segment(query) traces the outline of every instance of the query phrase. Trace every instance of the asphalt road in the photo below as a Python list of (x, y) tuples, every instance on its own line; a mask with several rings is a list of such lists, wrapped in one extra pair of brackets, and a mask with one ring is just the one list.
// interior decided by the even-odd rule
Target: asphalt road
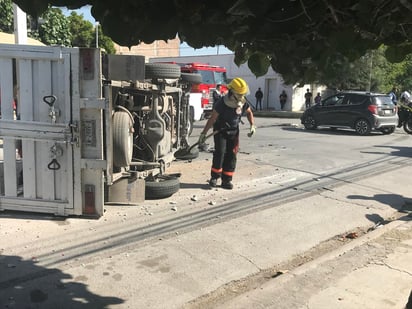
[[(0, 306), (14, 308), (151, 308), (212, 308), (234, 295), (246, 293), (283, 269), (294, 267), (324, 253), (336, 244), (335, 237), (354, 231), (361, 233), (380, 221), (397, 216), (410, 194), (409, 184), (410, 162), (410, 136), (399, 130), (391, 135), (374, 134), (365, 138), (348, 131), (306, 131), (300, 127), (297, 119), (259, 119), (256, 137), (246, 138), (247, 126), (242, 127), (238, 169), (234, 179), (234, 190), (210, 189), (207, 184), (211, 161), (211, 153), (202, 151), (196, 160), (175, 162), (169, 172), (182, 172), (180, 191), (168, 199), (147, 201), (139, 205), (106, 205), (104, 216), (98, 220), (79, 218), (58, 218), (43, 215), (5, 212), (0, 215)], [(204, 122), (198, 122), (191, 140), (195, 141)]]

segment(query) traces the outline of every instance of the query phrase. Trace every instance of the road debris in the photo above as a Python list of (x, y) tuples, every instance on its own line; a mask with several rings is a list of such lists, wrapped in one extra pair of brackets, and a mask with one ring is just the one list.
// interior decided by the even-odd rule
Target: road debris
[(352, 233), (347, 233), (349, 234), (345, 235), (345, 238), (350, 239), (354, 239), (359, 237), (357, 233), (355, 232), (350, 232)]

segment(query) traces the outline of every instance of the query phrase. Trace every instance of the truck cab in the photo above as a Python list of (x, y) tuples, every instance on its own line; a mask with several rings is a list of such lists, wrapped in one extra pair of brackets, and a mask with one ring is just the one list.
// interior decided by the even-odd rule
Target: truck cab
[(223, 95), (227, 90), (227, 83), (226, 68), (209, 64), (199, 63), (187, 63), (185, 64), (180, 64), (182, 73), (200, 74), (201, 78), (200, 83), (192, 85), (190, 92), (194, 99), (191, 100), (191, 105), (195, 109), (194, 116), (195, 114), (194, 120), (204, 119), (209, 117), (213, 108), (213, 92), (216, 88), (217, 85), (221, 85), (221, 91)]

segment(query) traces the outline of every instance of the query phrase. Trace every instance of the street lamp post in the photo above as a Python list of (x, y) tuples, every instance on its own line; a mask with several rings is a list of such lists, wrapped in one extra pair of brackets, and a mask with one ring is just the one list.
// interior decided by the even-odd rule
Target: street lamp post
[(96, 42), (96, 48), (100, 47), (99, 46), (99, 42), (98, 41), (99, 39), (98, 34), (99, 22), (96, 22), (95, 26)]

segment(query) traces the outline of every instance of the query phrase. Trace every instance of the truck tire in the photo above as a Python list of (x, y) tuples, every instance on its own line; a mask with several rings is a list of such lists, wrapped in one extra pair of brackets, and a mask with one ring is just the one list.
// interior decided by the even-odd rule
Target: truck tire
[(116, 111), (113, 116), (113, 165), (116, 167), (125, 167), (129, 166), (132, 160), (133, 148), (133, 124), (134, 122), (131, 115), (127, 112), (123, 111)]
[(184, 82), (194, 84), (198, 84), (202, 83), (202, 77), (200, 74), (196, 73), (181, 73), (181, 80)]
[(145, 195), (146, 199), (160, 199), (168, 197), (179, 191), (180, 187), (180, 181), (178, 177), (165, 175), (158, 175), (158, 176), (146, 178), (145, 183)]
[(180, 78), (181, 74), (180, 70), (180, 66), (176, 65), (177, 64), (159, 63), (146, 63), (145, 66), (145, 78), (148, 79), (158, 79), (156, 78), (173, 79)]

